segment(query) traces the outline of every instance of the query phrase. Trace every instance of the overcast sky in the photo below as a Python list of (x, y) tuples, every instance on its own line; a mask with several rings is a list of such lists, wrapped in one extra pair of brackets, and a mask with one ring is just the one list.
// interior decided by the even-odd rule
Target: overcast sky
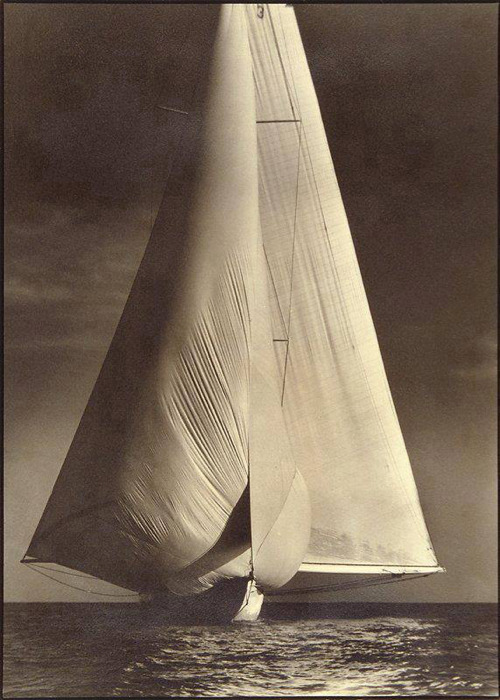
[[(495, 593), (495, 519), (496, 239), (497, 7), (491, 4), (355, 5), (307, 5), (296, 10), (392, 391), (436, 552), (448, 574), (342, 595), (352, 600), (493, 600)], [(160, 104), (181, 107), (192, 80), (198, 41), (214, 8), (189, 5), (15, 5), (5, 5), (6, 390), (5, 395), (6, 600), (96, 600), (91, 596), (59, 586), (19, 564), (47, 500), (97, 376), (146, 243), (180, 129), (179, 118), (158, 108)], [(97, 591), (117, 590), (102, 583)]]

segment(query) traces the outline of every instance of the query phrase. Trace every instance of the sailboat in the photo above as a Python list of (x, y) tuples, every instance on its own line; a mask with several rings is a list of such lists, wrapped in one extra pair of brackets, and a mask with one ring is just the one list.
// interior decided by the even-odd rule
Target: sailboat
[(386, 376), (293, 7), (281, 4), (236, 4), (211, 7), (212, 28), (200, 48), (199, 75), (192, 96), (182, 109), (185, 135), (143, 258), (105, 360), (68, 453), (23, 561), (35, 565), (49, 562), (122, 587), (164, 607), (166, 620), (189, 614), (195, 619), (256, 620), (265, 597), (289, 593), (299, 597), (323, 590), (364, 586), (442, 571), (432, 547)]

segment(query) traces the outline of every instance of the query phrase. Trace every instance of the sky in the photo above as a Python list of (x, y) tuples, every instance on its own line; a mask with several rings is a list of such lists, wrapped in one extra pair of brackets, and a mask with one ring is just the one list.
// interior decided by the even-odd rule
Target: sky
[[(491, 4), (354, 5), (301, 5), (296, 11), (387, 372), (433, 544), (445, 575), (335, 595), (348, 600), (439, 601), (491, 601), (496, 595), (496, 241), (497, 7)], [(48, 4), (6, 4), (5, 8), (5, 600), (96, 600), (94, 596), (61, 586), (19, 564), (41, 515), (99, 371), (146, 244), (181, 128), (180, 118), (161, 109), (162, 104), (183, 109), (183, 98), (192, 81), (198, 43), (207, 27), (211, 6)], [(104, 582), (98, 591), (121, 592)]]

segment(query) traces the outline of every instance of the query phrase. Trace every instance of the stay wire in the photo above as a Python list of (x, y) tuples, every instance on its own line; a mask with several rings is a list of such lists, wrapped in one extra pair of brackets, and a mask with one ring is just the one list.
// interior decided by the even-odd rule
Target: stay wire
[[(140, 594), (137, 593), (129, 594), (113, 594), (94, 591), (78, 587), (68, 583), (61, 581), (56, 578), (45, 573), (31, 564), (28, 563), (27, 566), (43, 576), (62, 585), (70, 588), (76, 590), (94, 595), (109, 597), (116, 597), (125, 598), (136, 597)], [(65, 571), (60, 573), (66, 573)]]
[(70, 572), (64, 571), (50, 567), (42, 566), (40, 564), (36, 564), (31, 562), (23, 562), (26, 564), (30, 565), (38, 571), (44, 570), (45, 571), (51, 571), (65, 575), (79, 577), (94, 580), (96, 580), (96, 577), (78, 573), (74, 572)]
[(275, 596), (280, 596), (292, 594), (296, 595), (301, 594), (336, 591), (352, 590), (352, 589), (377, 585), (382, 585), (404, 580), (404, 581), (426, 576), (430, 575), (428, 574), (424, 573), (411, 576), (399, 576), (388, 579), (373, 581), (366, 580), (366, 582), (359, 580), (356, 582), (319, 586), (307, 588), (285, 590), (268, 593), (268, 595)]

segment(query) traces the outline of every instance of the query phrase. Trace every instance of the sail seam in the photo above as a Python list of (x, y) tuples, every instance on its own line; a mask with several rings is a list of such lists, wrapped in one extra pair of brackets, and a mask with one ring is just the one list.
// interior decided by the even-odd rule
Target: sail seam
[(72, 521), (77, 520), (88, 515), (90, 513), (118, 504), (117, 500), (111, 500), (79, 511), (76, 513), (72, 513), (57, 521), (49, 528), (38, 535), (38, 537), (34, 537), (28, 549), (33, 545), (47, 538), (51, 534), (56, 531), (65, 524)]
[(271, 269), (266, 249), (264, 243), (261, 244), (263, 248), (269, 273), (273, 287), (279, 312), (285, 333), (287, 333), (287, 330), (285, 321), (281, 307), (277, 290), (274, 278)]

